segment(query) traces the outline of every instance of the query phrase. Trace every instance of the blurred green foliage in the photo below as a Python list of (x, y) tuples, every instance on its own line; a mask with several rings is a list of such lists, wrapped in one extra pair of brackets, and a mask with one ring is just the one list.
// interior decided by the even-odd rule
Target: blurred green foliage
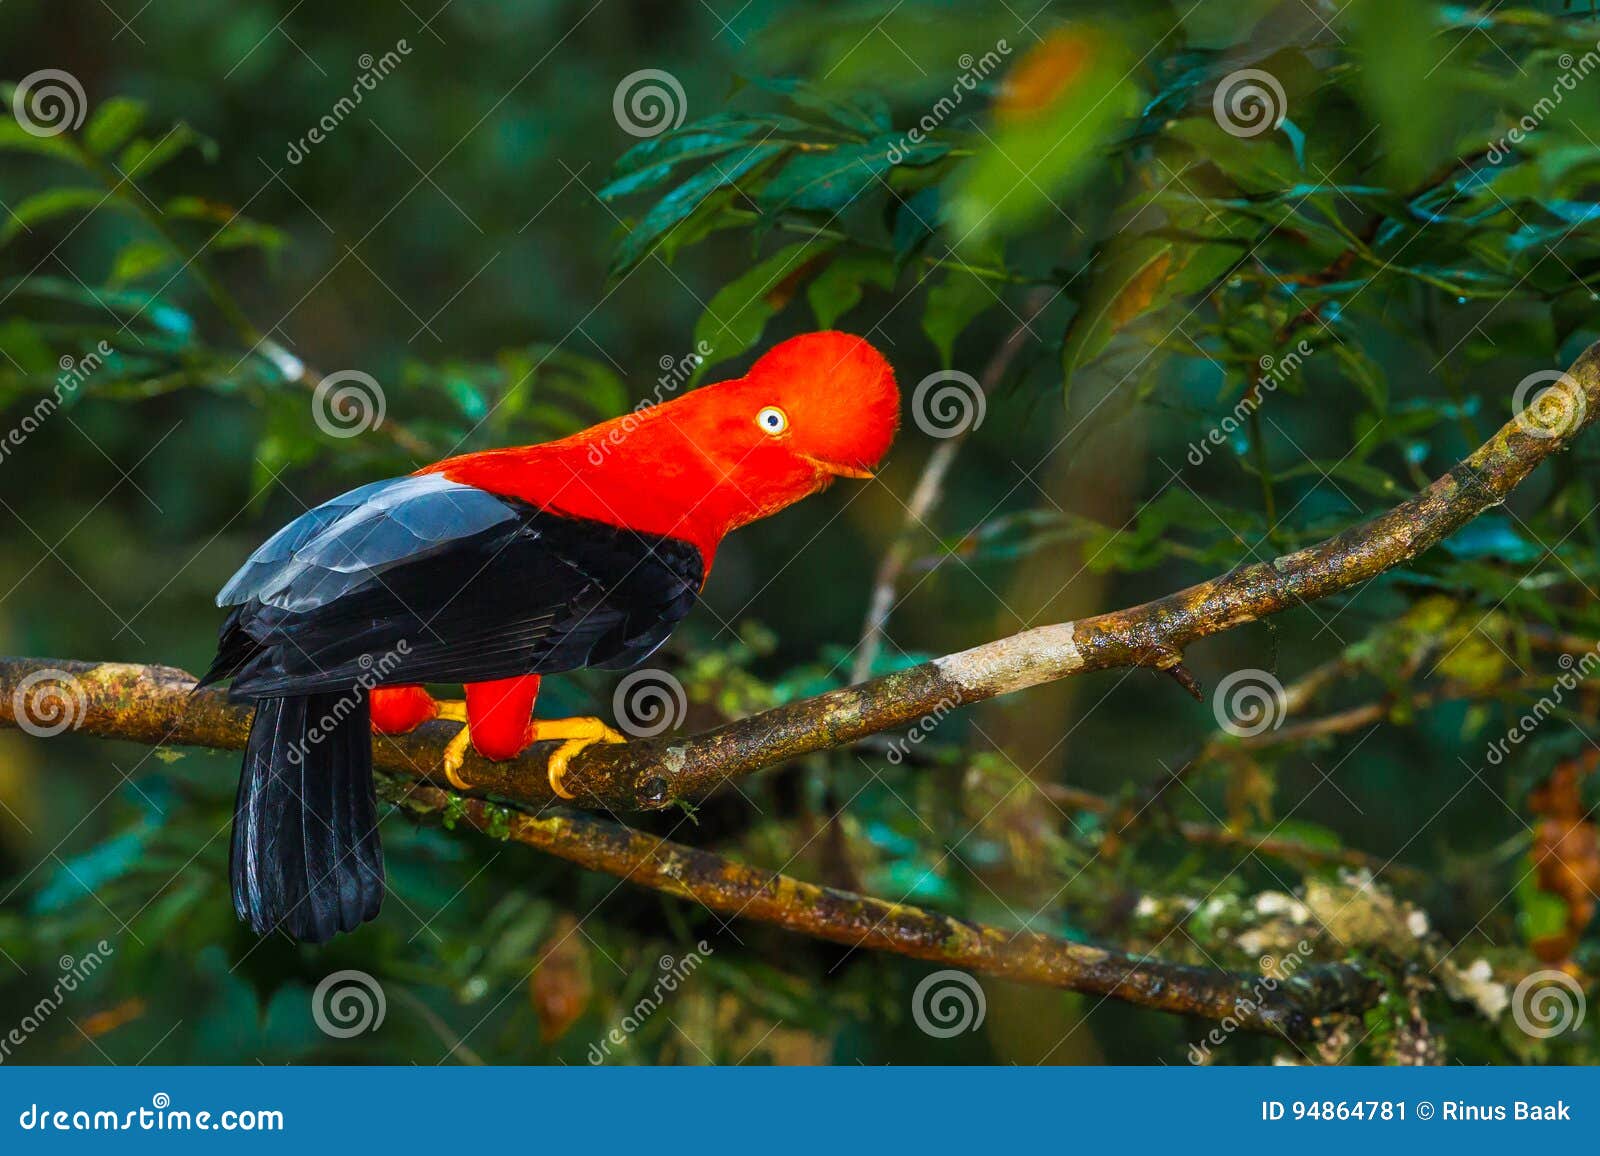
[[(736, 536), (668, 660), (690, 690), (692, 730), (845, 682), (875, 568), (935, 441), (909, 411), (912, 386), (942, 367), (978, 376), (1010, 336), (1021, 342), (916, 546), (879, 668), (1167, 591), (1237, 563), (1294, 551), (1392, 504), (1485, 439), (1531, 397), (1517, 383), (1565, 365), (1600, 331), (1600, 24), (1580, 5), (1050, 3), (1025, 21), (1008, 3), (523, 3), (459, 0), (439, 11), (168, 0), (119, 17), (109, 4), (9, 2), (0, 7), (0, 82), (65, 69), (86, 93), (77, 130), (47, 137), (0, 118), (0, 406), (9, 429), (58, 392), (61, 404), (0, 461), (0, 648), (15, 653), (205, 666), (213, 640), (212, 592), (271, 528), (337, 490), (453, 452), (557, 437), (660, 393), (663, 373), (700, 349), (699, 378), (730, 376), (776, 339), (822, 325), (863, 333), (889, 353), (908, 395), (908, 420), (883, 484), (835, 492)], [(1597, 941), (1548, 865), (1584, 872), (1596, 786), (1578, 777), (1582, 814), (1556, 853), (1534, 793), (1559, 763), (1594, 749), (1592, 697), (1572, 696), (1502, 759), (1488, 752), (1560, 675), (1550, 638), (1600, 639), (1594, 438), (1544, 466), (1511, 502), (1408, 567), (1187, 656), (1208, 688), (1233, 668), (1260, 668), (1291, 688), (1292, 724), (1377, 701), (1385, 723), (1264, 746), (1218, 731), (1219, 715), (1144, 671), (1098, 675), (944, 719), (908, 759), (877, 743), (784, 767), (651, 829), (797, 875), (998, 923), (1247, 971), (1309, 934), (1318, 959), (1355, 958), (1385, 980), (1385, 1004), (1308, 1054), (1272, 1041), (1232, 1039), (1217, 1059), (1594, 1061), (1597, 1023), (1541, 1041), (1519, 1030), (1494, 999), (1543, 964), (1593, 972)], [(936, 1041), (914, 1027), (910, 993), (926, 967), (791, 938), (464, 833), (386, 822), (392, 896), (382, 921), (317, 951), (252, 940), (233, 923), (225, 887), (234, 757), (0, 732), (0, 1030), (32, 1008), (65, 957), (107, 938), (115, 960), (15, 1057), (32, 1062), (581, 1062), (649, 987), (660, 957), (712, 944), (704, 966), (608, 1062), (1176, 1062), (1208, 1027), (1060, 993), (990, 984), (983, 1032)], [(311, 988), (341, 967), (373, 972), (390, 997), (382, 1029), (348, 1041), (320, 1034), (307, 1012)], [(380, 382), (385, 420), (356, 438), (326, 432), (311, 401), (319, 376), (350, 369)], [(624, 78), (664, 69), (667, 130), (629, 124)], [(1250, 849), (1266, 834), (1313, 851), (1365, 851), (1377, 882), (1355, 887), (1325, 860)], [(585, 673), (551, 683), (543, 710), (605, 710), (610, 681)], [(1186, 841), (1184, 823), (1256, 838), (1242, 844)]]

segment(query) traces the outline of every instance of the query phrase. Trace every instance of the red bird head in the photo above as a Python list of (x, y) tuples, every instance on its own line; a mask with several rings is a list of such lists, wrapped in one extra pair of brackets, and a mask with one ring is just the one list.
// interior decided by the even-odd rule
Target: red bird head
[(677, 427), (736, 484), (793, 486), (790, 501), (806, 496), (838, 476), (866, 479), (888, 450), (899, 423), (899, 396), (892, 369), (884, 357), (864, 339), (832, 331), (806, 334), (784, 341), (761, 357), (743, 378), (704, 387), (662, 408), (662, 417)]
[(781, 343), (761, 357), (744, 377), (704, 386), (675, 399), (618, 417), (554, 443), (468, 455), (427, 467), (457, 480), (558, 511), (689, 541), (698, 546), (708, 566), (722, 535), (823, 489), (837, 477), (867, 478), (889, 449), (899, 422), (899, 393), (888, 361), (863, 338), (831, 331), (801, 335)]

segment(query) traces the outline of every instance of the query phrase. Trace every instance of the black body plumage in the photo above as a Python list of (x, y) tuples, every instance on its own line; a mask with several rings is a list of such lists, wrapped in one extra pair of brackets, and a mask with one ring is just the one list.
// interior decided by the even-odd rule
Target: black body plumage
[(704, 560), (690, 543), (551, 512), (431, 474), (366, 485), (305, 513), (257, 550), (219, 595), (219, 604), (233, 606), (220, 631), (218, 653), (201, 685), (231, 678), (230, 698), (257, 703), (236, 805), (231, 870), (235, 909), (260, 934), (277, 927), (302, 940), (318, 943), (377, 915), (383, 891), (372, 777), (368, 694), (375, 685), (435, 682), (475, 682), (591, 666), (622, 667), (637, 664), (659, 646), (692, 606), (704, 578)]

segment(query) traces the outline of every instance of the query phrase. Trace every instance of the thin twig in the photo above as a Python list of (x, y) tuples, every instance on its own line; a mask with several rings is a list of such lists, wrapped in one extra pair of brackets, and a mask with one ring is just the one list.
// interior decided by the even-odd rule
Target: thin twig
[[(852, 669), (851, 681), (859, 683), (869, 676), (880, 652), (887, 623), (897, 601), (900, 579), (933, 512), (942, 498), (944, 481), (959, 452), (975, 425), (971, 425), (938, 443), (925, 464), (911, 495), (900, 529), (883, 556), (875, 576), (871, 598)], [(1061, 291), (1044, 287), (1029, 294), (1016, 326), (993, 354), (978, 379), (979, 388), (986, 396), (999, 386), (1014, 359), (1031, 334), (1031, 324)]]

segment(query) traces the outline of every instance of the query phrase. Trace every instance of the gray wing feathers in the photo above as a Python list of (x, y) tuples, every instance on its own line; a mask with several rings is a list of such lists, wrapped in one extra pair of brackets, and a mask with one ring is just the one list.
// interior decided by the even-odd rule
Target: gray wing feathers
[(312, 509), (276, 533), (253, 554), (217, 595), (217, 605), (226, 607), (253, 599), (291, 611), (305, 611), (321, 606), (374, 579), (393, 566), (438, 552), (454, 540), (470, 537), (517, 516), (512, 508), (490, 493), (434, 474), (387, 480), (362, 486)]

